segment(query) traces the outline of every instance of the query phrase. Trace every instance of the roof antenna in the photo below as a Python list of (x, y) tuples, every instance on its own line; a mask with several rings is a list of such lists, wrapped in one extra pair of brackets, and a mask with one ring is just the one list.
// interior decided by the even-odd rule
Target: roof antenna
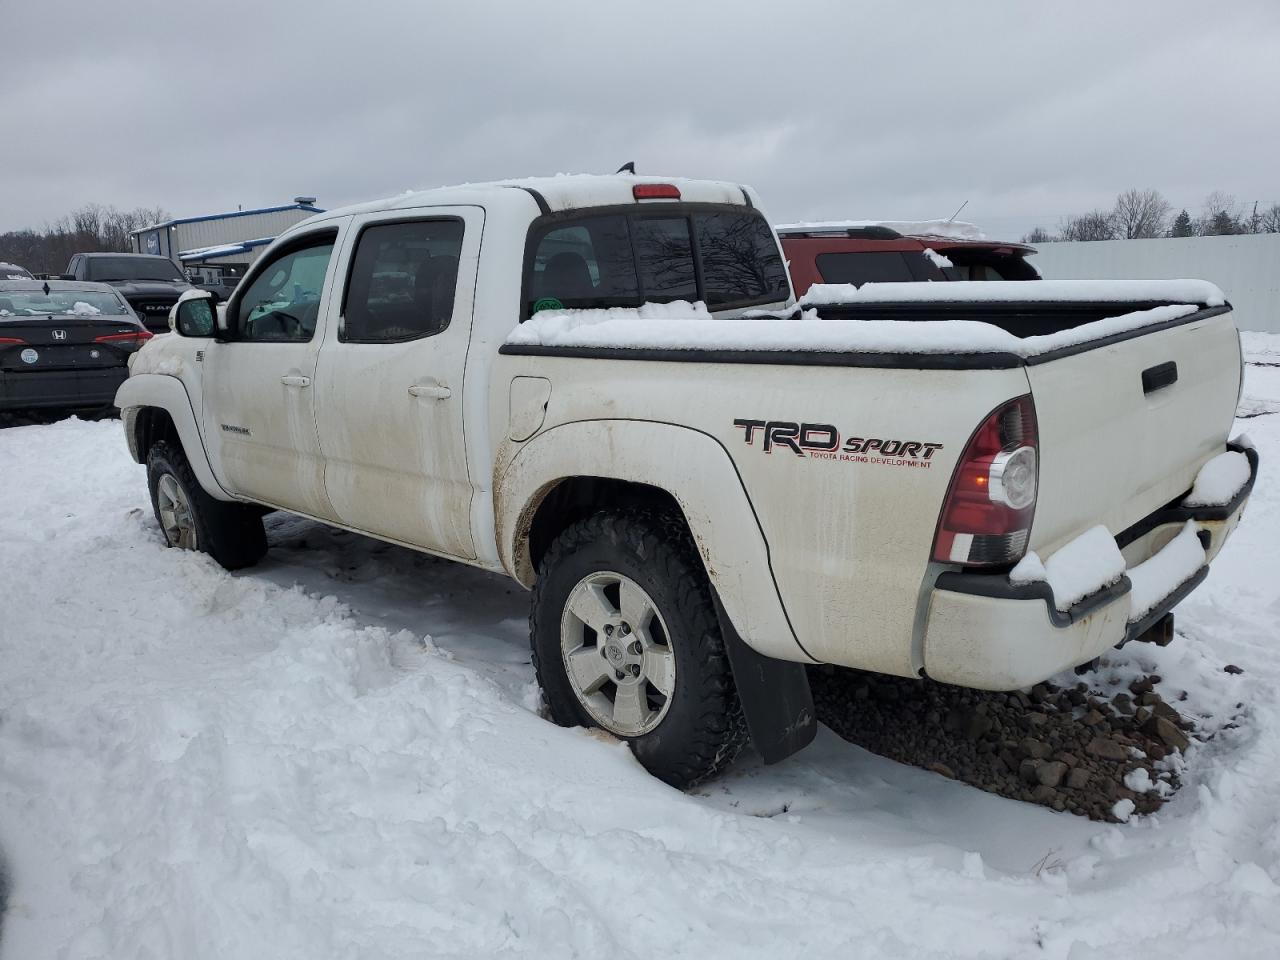
[(953, 222), (960, 213), (962, 211), (969, 201), (965, 200), (961, 205), (953, 214), (948, 220), (947, 222)]
[(636, 173), (634, 161), (629, 161), (621, 166), (616, 172), (617, 174), (628, 173), (634, 175)]

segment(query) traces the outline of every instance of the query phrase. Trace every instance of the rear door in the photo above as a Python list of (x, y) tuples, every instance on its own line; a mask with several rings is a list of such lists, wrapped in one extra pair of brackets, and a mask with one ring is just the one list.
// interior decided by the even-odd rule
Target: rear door
[(236, 493), (274, 506), (325, 519), (337, 519), (323, 487), (323, 466), (314, 418), (316, 362), (335, 275), (335, 252), (341, 235), (338, 227), (332, 226), (299, 235), (261, 260), (227, 308), (228, 340), (209, 344), (204, 356), (204, 434), (223, 484)]
[(339, 519), (350, 527), (469, 560), (477, 556), (470, 523), (474, 486), (468, 472), (464, 431), (463, 378), (470, 335), (473, 301), (484, 214), (480, 207), (460, 206), (368, 215), (354, 219), (343, 252), (343, 288), (333, 301), (337, 321), (326, 337), (318, 368), (317, 423), (325, 464), (325, 489)]
[(1240, 375), (1238, 336), (1229, 312), (1027, 366), (1039, 427), (1039, 492), (1030, 543), (1035, 550), (1051, 550), (1096, 523), (1103, 522), (1114, 535), (1189, 489), (1201, 464), (1222, 450), (1234, 416)]

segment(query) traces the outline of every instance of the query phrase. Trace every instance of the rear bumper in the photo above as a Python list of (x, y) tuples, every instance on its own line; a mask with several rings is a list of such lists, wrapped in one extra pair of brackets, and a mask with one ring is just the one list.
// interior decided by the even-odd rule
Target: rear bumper
[(26, 409), (91, 407), (112, 405), (117, 388), (128, 378), (128, 368), (123, 363), (118, 366), (85, 370), (38, 370), (15, 372), (0, 372), (0, 410), (22, 410)]
[(1173, 587), (1150, 611), (1131, 618), (1131, 583), (1127, 577), (1060, 612), (1051, 587), (1045, 582), (1013, 584), (1006, 575), (949, 572), (939, 575), (930, 598), (924, 638), (924, 669), (932, 679), (978, 689), (1009, 690), (1026, 687), (1094, 658), (1143, 634), (1205, 579), (1211, 562), (1236, 527), (1251, 493), (1258, 472), (1258, 457), (1254, 450), (1241, 450), (1249, 460), (1251, 477), (1231, 501), (1222, 506), (1191, 508), (1173, 504), (1150, 515), (1115, 538), (1130, 568), (1159, 554), (1190, 521), (1205, 552), (1205, 563), (1190, 576)]

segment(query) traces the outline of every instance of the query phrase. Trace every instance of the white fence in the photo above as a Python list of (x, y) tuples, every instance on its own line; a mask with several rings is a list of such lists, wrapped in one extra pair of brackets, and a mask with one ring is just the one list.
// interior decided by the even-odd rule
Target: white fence
[(1039, 253), (1031, 260), (1046, 279), (1159, 279), (1192, 278), (1210, 280), (1223, 289), (1234, 308), (1236, 324), (1240, 329), (1280, 333), (1280, 234), (1082, 242), (1059, 242), (1038, 244)]

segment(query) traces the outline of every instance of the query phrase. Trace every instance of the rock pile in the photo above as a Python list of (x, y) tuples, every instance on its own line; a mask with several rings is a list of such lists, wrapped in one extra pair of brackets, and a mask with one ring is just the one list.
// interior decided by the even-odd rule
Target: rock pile
[(1180, 784), (1169, 755), (1186, 751), (1193, 725), (1154, 691), (1159, 675), (1144, 676), (1132, 682), (1128, 691), (1108, 697), (1082, 681), (1065, 688), (1042, 682), (1026, 692), (995, 693), (829, 667), (814, 667), (809, 671), (818, 718), (843, 738), (879, 755), (918, 766), (1003, 796), (1031, 802), (1099, 820), (1123, 820), (1132, 812), (1153, 813)]

